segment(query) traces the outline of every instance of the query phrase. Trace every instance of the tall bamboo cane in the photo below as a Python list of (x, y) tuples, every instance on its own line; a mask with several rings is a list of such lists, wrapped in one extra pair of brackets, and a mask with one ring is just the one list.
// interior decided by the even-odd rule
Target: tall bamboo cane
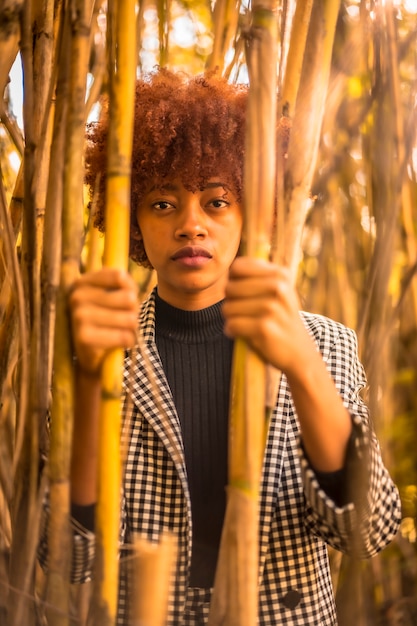
[[(265, 436), (265, 396), (266, 366), (242, 339), (235, 343), (230, 420), (229, 471), (228, 499), (209, 620), (210, 626), (252, 626), (257, 623), (258, 607), (258, 536), (259, 532), (258, 505)], [(267, 260), (270, 255), (276, 179), (275, 146), (278, 24), (277, 19), (278, 2), (252, 2), (252, 24), (247, 43), (247, 59), (250, 81), (246, 138), (244, 229), (242, 240), (242, 253)]]
[[(104, 251), (104, 265), (127, 270), (128, 257), (130, 210), (130, 182), (136, 60), (135, 0), (127, 0), (123, 2), (109, 2), (108, 40), (110, 44), (110, 93), (109, 106), (110, 116), (108, 142), (108, 172), (106, 204), (106, 237)], [(102, 378), (102, 395), (100, 417), (98, 487), (99, 491), (96, 515), (97, 543), (97, 586), (95, 592), (95, 605), (94, 623), (101, 626), (113, 626), (116, 620), (118, 588), (118, 551), (121, 474), (120, 432), (121, 428), (121, 393), (124, 352), (119, 349), (110, 352), (103, 363)]]
[[(32, 32), (33, 2), (26, 2), (23, 8), (21, 26), (21, 52), (25, 73), (25, 95), (23, 107), (25, 131), (24, 170), (24, 193), (22, 239), (22, 259), (21, 268), (24, 288), (28, 307), (26, 311), (28, 328), (28, 344), (21, 349), (29, 351), (29, 368), (31, 373), (36, 360), (37, 340), (37, 331), (39, 323), (37, 267), (38, 257), (36, 236), (34, 174), (36, 139), (36, 133), (33, 121), (34, 104), (33, 99), (33, 45)], [(27, 384), (27, 398), (20, 398), (18, 402), (27, 401), (27, 408), (22, 428), (24, 434), (20, 454), (16, 462), (16, 473), (14, 477), (14, 490), (12, 508), (12, 521), (13, 531), (10, 564), (10, 581), (12, 587), (22, 589), (27, 595), (33, 591), (33, 576), (34, 558), (33, 541), (27, 534), (27, 520), (36, 518), (37, 503), (36, 498), (39, 467), (38, 456), (38, 436), (36, 418), (36, 386), (30, 374)], [(33, 621), (33, 612), (23, 594), (17, 595), (10, 594), (8, 607), (10, 624), (14, 626), (23, 623), (30, 625)]]
[(167, 66), (169, 57), (169, 34), (171, 14), (171, 0), (157, 0), (158, 27), (159, 35), (159, 63), (161, 67)]
[(222, 74), (225, 61), (225, 56), (236, 34), (239, 15), (239, 10), (241, 2), (238, 0), (216, 0), (213, 11), (214, 36), (212, 52), (208, 60), (207, 65), (207, 70), (214, 70), (218, 67)]
[[(3, 7), (3, 3), (0, 1), (0, 14), (2, 17), (0, 25), (0, 119), (2, 123), (8, 123), (8, 114), (3, 95), (9, 79), (10, 70), (14, 62), (19, 50), (20, 26), (20, 15), (22, 11), (23, 0), (16, 0), (14, 3), (8, 3), (8, 7)], [(15, 132), (13, 138), (21, 154), (23, 150), (21, 138)]]
[(281, 99), (283, 106), (286, 110), (286, 114), (292, 116), (295, 108), (296, 99), (299, 87), (307, 37), (308, 29), (313, 2), (313, 0), (306, 0), (303, 2), (297, 2), (291, 30), (289, 49), (284, 78)]
[(134, 550), (135, 584), (137, 592), (131, 599), (133, 624), (143, 626), (164, 626), (166, 622), (170, 584), (174, 570), (177, 550), (177, 542), (175, 536), (168, 532), (163, 532), (157, 545), (142, 537), (136, 537), (134, 541)]
[[(62, 190), (62, 255), (59, 279), (60, 283), (56, 301), (56, 319), (54, 349), (54, 372), (52, 390), (51, 442), (49, 459), (50, 501), (50, 516), (48, 532), (49, 544), (49, 556), (47, 586), (48, 622), (52, 626), (66, 626), (69, 621), (69, 604), (70, 530), (68, 521), (70, 512), (70, 454), (72, 439), (73, 413), (73, 370), (72, 347), (69, 329), (67, 305), (68, 290), (79, 274), (79, 261), (81, 253), (83, 228), (82, 182), (83, 178), (82, 159), (85, 131), (85, 96), (90, 48), (90, 30), (92, 11), (92, 1), (74, 0), (73, 12), (69, 7), (65, 12), (61, 50), (59, 83), (58, 112), (62, 114), (62, 119), (55, 122), (66, 123), (65, 148), (65, 164), (56, 159), (57, 177), (61, 174), (64, 178), (56, 182), (57, 189), (49, 187), (47, 204), (49, 212), (53, 210), (61, 211), (61, 204), (58, 198), (56, 207), (52, 206), (55, 193)], [(45, 284), (52, 289), (56, 276), (56, 258), (49, 250), (44, 259)], [(59, 225), (49, 213), (46, 225), (46, 235), (55, 234), (59, 246)], [(62, 143), (59, 126), (56, 125), (53, 146), (53, 156)], [(54, 322), (46, 300), (44, 311), (52, 328)], [(65, 44), (69, 50), (69, 60), (65, 58)], [(68, 98), (68, 113), (65, 102)]]
[(300, 81), (298, 88), (288, 155), (285, 197), (288, 225), (286, 239), (285, 262), (294, 275), (299, 259), (298, 253), (302, 227), (305, 220), (310, 190), (316, 162), (330, 74), (333, 45), (337, 19), (340, 7), (340, 0), (314, 0), (312, 8)]

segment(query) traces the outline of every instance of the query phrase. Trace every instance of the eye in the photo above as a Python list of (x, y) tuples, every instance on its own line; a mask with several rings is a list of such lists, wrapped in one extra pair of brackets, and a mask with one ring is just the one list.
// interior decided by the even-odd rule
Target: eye
[(215, 198), (208, 203), (208, 206), (210, 206), (216, 209), (219, 209), (224, 208), (230, 205), (230, 203), (226, 200), (222, 198)]
[(171, 203), (165, 200), (162, 200), (152, 203), (152, 208), (153, 208), (158, 211), (163, 211), (174, 207), (175, 206)]

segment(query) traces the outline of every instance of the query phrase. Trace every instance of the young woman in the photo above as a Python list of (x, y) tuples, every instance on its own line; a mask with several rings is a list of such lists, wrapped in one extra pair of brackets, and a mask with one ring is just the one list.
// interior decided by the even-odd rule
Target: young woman
[[(132, 165), (131, 258), (155, 270), (158, 284), (139, 310), (139, 331), (146, 355), (127, 352), (126, 375), (134, 378), (126, 387), (131, 396), (125, 406), (128, 448), (123, 481), (121, 578), (118, 624), (128, 624), (129, 589), (123, 556), (128, 553), (133, 533), (140, 533), (155, 541), (166, 528), (176, 533), (179, 548), (174, 591), (169, 606), (169, 625), (206, 623), (225, 507), (230, 369), (234, 338), (243, 337), (266, 362), (284, 372), (271, 422), (265, 451), (260, 508), (260, 566), (259, 623), (263, 625), (334, 626), (336, 619), (326, 544), (349, 553), (354, 535), (361, 556), (370, 557), (390, 543), (400, 524), (399, 495), (382, 461), (360, 392), (367, 382), (357, 357), (355, 333), (322, 316), (299, 312), (299, 301), (285, 269), (268, 262), (238, 256), (242, 225), (243, 169), (246, 87), (232, 86), (214, 75), (190, 79), (161, 70), (138, 83)], [(101, 364), (107, 351), (115, 347), (133, 348), (138, 330), (137, 286), (129, 275), (119, 271), (105, 269), (82, 275), (73, 287), (69, 301), (77, 363), (77, 395), (72, 463), (72, 494), (74, 526), (84, 528), (75, 541), (74, 580), (81, 581), (91, 578), (96, 487), (97, 438)], [(107, 115), (90, 132), (86, 177), (93, 188), (99, 172), (102, 186), (97, 223), (103, 230), (103, 219)], [(169, 423), (162, 419), (145, 363), (152, 365)], [(356, 492), (358, 474), (367, 479)]]

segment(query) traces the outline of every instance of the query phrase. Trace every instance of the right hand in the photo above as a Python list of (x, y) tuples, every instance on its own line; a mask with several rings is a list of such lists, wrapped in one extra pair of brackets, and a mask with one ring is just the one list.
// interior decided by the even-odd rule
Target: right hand
[(109, 268), (104, 268), (98, 271), (85, 273), (77, 279), (71, 289), (69, 297), (69, 306), (74, 347), (80, 370), (91, 376), (99, 376), (105, 355), (111, 349), (132, 347), (136, 342), (136, 334), (138, 323), (139, 303), (137, 293), (137, 287), (132, 277), (126, 272)]

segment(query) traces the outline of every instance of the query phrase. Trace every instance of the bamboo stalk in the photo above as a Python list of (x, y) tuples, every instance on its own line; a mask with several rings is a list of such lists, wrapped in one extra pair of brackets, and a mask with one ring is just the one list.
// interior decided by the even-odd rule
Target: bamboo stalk
[(159, 63), (161, 67), (165, 67), (168, 65), (169, 53), (169, 41), (170, 19), (171, 0), (157, 0), (158, 27), (160, 56)]
[(170, 581), (174, 572), (174, 566), (176, 558), (177, 544), (175, 537), (169, 533), (163, 533), (158, 544), (153, 544), (141, 537), (135, 538), (133, 546), (134, 556), (135, 580), (138, 591), (131, 599), (133, 606), (132, 615), (133, 623), (142, 626), (165, 626), (167, 614), (170, 585)]
[(327, 93), (336, 24), (340, 6), (340, 0), (326, 0), (313, 3), (300, 83), (298, 90), (288, 154), (285, 197), (286, 213), (287, 213), (285, 263), (295, 276), (299, 258), (301, 231), (305, 220), (310, 190), (316, 162)]
[(23, 5), (23, 0), (15, 0), (8, 3), (7, 7), (0, 7), (0, 13), (2, 17), (0, 25), (0, 98), (1, 102), (0, 107), (0, 116), (5, 109), (4, 106), (3, 95), (9, 79), (9, 73), (19, 50), (20, 26), (20, 22)]
[[(56, 318), (54, 352), (54, 371), (52, 395), (51, 441), (49, 474), (50, 484), (49, 556), (47, 586), (48, 620), (52, 626), (67, 626), (69, 619), (69, 600), (70, 530), (69, 525), (70, 487), (69, 482), (73, 416), (73, 370), (72, 347), (69, 329), (67, 305), (68, 290), (78, 276), (82, 242), (83, 226), (82, 182), (83, 178), (82, 160), (85, 132), (85, 96), (90, 49), (90, 29), (93, 3), (77, 0), (71, 10), (66, 11), (64, 32), (71, 31), (70, 52), (70, 78), (68, 91), (69, 107), (66, 132), (62, 219), (62, 259), (60, 271), (60, 282), (56, 303)], [(66, 92), (66, 64), (64, 60), (61, 70), (60, 83), (63, 93), (59, 95), (60, 107), (65, 105), (62, 100)], [(53, 279), (57, 261), (51, 256), (45, 259), (45, 263), (50, 263), (48, 270), (49, 278)], [(55, 135), (54, 151), (59, 147), (60, 137)], [(53, 228), (53, 216), (47, 228)], [(62, 44), (68, 41), (65, 34)]]
[[(130, 182), (136, 62), (136, 41), (135, 0), (128, 0), (122, 3), (113, 2), (109, 4), (108, 40), (110, 44), (110, 89), (109, 108), (110, 116), (108, 140), (108, 175), (106, 193), (106, 235), (103, 262), (105, 266), (126, 270), (128, 266), (129, 229), (130, 217)], [(97, 577), (95, 593), (95, 613), (93, 617), (97, 625), (108, 626), (115, 624), (117, 608), (118, 583), (119, 520), (120, 514), (121, 462), (120, 436), (121, 432), (121, 400), (124, 351), (119, 349), (110, 352), (103, 363), (102, 376), (102, 395), (100, 413), (98, 485), (98, 499), (96, 511), (97, 551)]]
[(56, 82), (52, 81), (49, 91), (54, 90), (56, 103), (51, 104), (49, 123), (53, 124), (51, 146), (50, 169), (45, 204), (45, 213), (43, 233), (43, 250), (41, 268), (41, 341), (42, 366), (38, 366), (42, 373), (39, 379), (40, 397), (40, 405), (46, 413), (52, 376), (52, 367), (54, 347), (54, 337), (56, 310), (56, 300), (59, 287), (62, 249), (62, 230), (64, 163), (66, 132), (68, 117), (70, 82), (69, 74), (70, 68), (68, 50), (71, 46), (70, 26), (68, 13), (64, 24), (63, 15), (59, 14), (55, 20), (61, 24), (57, 31), (58, 44), (57, 59), (53, 65), (52, 74), (57, 75)]
[[(265, 438), (265, 398), (266, 366), (242, 339), (235, 342), (230, 415), (229, 480), (226, 515), (223, 530), (208, 625), (251, 626), (257, 622), (258, 608), (258, 537), (259, 531), (258, 504)], [(277, 2), (252, 2), (252, 25), (248, 37), (247, 56), (250, 84), (248, 103), (245, 167), (244, 229), (242, 237), (242, 253), (256, 258), (269, 259), (275, 198), (276, 162), (275, 134), (276, 124), (277, 41), (278, 35)]]
[(89, 114), (93, 105), (98, 101), (106, 75), (107, 70), (106, 59), (106, 51), (105, 38), (99, 27), (99, 20), (101, 0), (95, 3), (92, 21), (93, 29), (92, 37), (93, 39), (92, 44), (94, 47), (94, 63), (90, 70), (93, 77), (93, 82), (88, 95), (88, 99), (86, 105), (86, 113)]
[(299, 87), (309, 24), (313, 4), (313, 0), (304, 0), (304, 2), (297, 2), (293, 19), (292, 24), (289, 48), (283, 84), (281, 100), (286, 115), (291, 116), (295, 109), (296, 99)]
[[(12, 279), (14, 304), (17, 310), (19, 327), (19, 334), (21, 346), (27, 345), (28, 339), (28, 333), (27, 322), (24, 299), (24, 293), (15, 244), (15, 239), (12, 222), (7, 210), (6, 200), (3, 185), (0, 183), (0, 216), (6, 232), (3, 240), (5, 247), (6, 256), (9, 260), (9, 269)], [(20, 455), (23, 444), (25, 416), (27, 408), (27, 386), (29, 370), (29, 360), (27, 352), (21, 349), (21, 361), (19, 382), (20, 384), (19, 392), (20, 400), (16, 422), (17, 425), (15, 434), (14, 449), (14, 462), (12, 470), (12, 476)], [(6, 357), (3, 363), (7, 363)], [(13, 337), (12, 333), (9, 339)]]
[(214, 35), (213, 48), (212, 52), (208, 60), (207, 67), (208, 70), (214, 70), (218, 67), (222, 74), (224, 69), (225, 56), (236, 34), (239, 16), (240, 0), (216, 0), (213, 12)]
[(26, 397), (19, 398), (19, 404), (24, 401), (26, 408), (24, 415), (18, 410), (18, 416), (23, 418), (23, 424), (17, 424), (17, 428), (23, 430), (23, 439), (19, 457), (15, 457), (14, 496), (12, 507), (12, 523), (13, 533), (10, 557), (10, 583), (12, 587), (21, 589), (22, 593), (16, 596), (11, 594), (9, 600), (9, 619), (11, 626), (17, 626), (24, 623), (29, 626), (34, 622), (33, 611), (27, 599), (33, 592), (33, 578), (34, 566), (33, 539), (27, 534), (27, 522), (36, 517), (39, 464), (38, 456), (38, 434), (36, 404), (37, 400), (35, 380), (29, 374), (35, 370), (37, 343), (37, 331), (40, 319), (38, 306), (39, 300), (39, 285), (36, 274), (38, 249), (36, 239), (35, 202), (34, 178), (36, 135), (33, 122), (33, 42), (32, 38), (33, 2), (24, 3), (21, 24), (21, 53), (25, 75), (25, 95), (23, 106), (25, 133), (24, 168), (24, 194), (22, 236), (22, 261), (21, 268), (23, 285), (27, 307), (25, 311), (28, 333), (26, 345), (21, 345), (21, 350), (29, 352), (29, 366), (28, 379), (22, 382)]
[[(398, 164), (398, 183), (401, 187), (400, 197), (398, 198), (399, 208), (401, 212), (405, 239), (405, 248), (411, 266), (417, 259), (417, 246), (412, 217), (412, 208), (413, 202), (410, 179), (407, 175), (407, 161), (410, 155), (406, 153), (406, 149), (404, 117), (401, 104), (401, 83), (398, 63), (392, 61), (399, 58), (399, 54), (393, 9), (390, 5), (385, 10), (386, 27), (388, 40), (389, 75), (389, 83), (392, 95), (395, 125), (395, 140)], [(417, 316), (417, 279), (410, 284), (410, 296), (415, 315)], [(415, 125), (413, 125), (414, 131), (416, 137)]]
[(96, 210), (99, 182), (99, 177), (94, 191), (89, 218), (87, 240), (88, 249), (86, 263), (86, 270), (89, 272), (96, 271), (102, 267), (103, 245), (103, 240), (99, 231), (94, 225), (94, 217)]
[[(5, 364), (8, 358), (8, 345), (11, 338), (10, 330), (13, 324), (14, 300), (12, 291), (9, 283), (6, 279), (7, 275), (7, 266), (9, 257), (5, 251), (5, 237), (0, 242), (0, 300), (6, 312), (7, 312), (0, 328), (0, 390), (7, 373), (7, 368)], [(23, 198), (23, 186), (22, 165), (18, 173), (13, 194), (10, 202), (9, 211), (10, 219), (13, 235), (14, 247), (21, 229)], [(9, 328), (9, 321), (11, 325)]]

